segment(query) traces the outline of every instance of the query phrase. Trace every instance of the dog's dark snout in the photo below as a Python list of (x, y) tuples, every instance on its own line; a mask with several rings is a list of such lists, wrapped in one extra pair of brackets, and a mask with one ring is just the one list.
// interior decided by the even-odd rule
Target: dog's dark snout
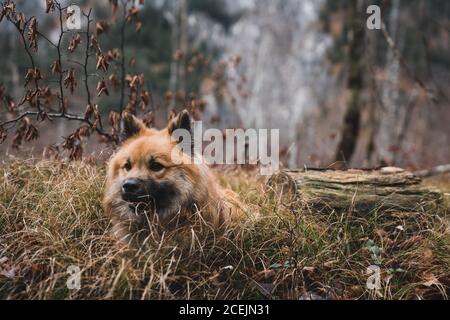
[(138, 194), (142, 192), (142, 184), (140, 180), (136, 179), (126, 179), (122, 185), (122, 194), (126, 195), (127, 194)]

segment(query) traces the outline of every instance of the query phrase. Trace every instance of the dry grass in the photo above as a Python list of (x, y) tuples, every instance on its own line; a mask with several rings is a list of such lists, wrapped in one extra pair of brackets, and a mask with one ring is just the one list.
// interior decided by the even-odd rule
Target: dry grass
[[(104, 179), (104, 168), (78, 163), (19, 161), (0, 165), (0, 299), (190, 299), (317, 298), (341, 299), (370, 298), (390, 299), (447, 298), (450, 282), (450, 248), (448, 211), (403, 213), (399, 212), (373, 212), (370, 219), (357, 218), (345, 213), (323, 214), (307, 207), (305, 203), (286, 203), (278, 192), (267, 191), (261, 181), (244, 172), (227, 177), (227, 182), (239, 193), (251, 212), (259, 212), (259, 219), (250, 219), (228, 230), (224, 236), (219, 236), (202, 223), (176, 232), (164, 233), (153, 230), (144, 248), (137, 252), (118, 246), (108, 233), (108, 222), (104, 218), (100, 203)], [(377, 292), (366, 288), (367, 266), (378, 264), (382, 271), (382, 289)], [(77, 291), (67, 289), (67, 267), (75, 264), (82, 269), (81, 289)]]

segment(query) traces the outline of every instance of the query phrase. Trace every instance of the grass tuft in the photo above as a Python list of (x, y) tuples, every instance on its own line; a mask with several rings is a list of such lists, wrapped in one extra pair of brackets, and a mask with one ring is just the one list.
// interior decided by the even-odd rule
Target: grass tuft
[[(219, 179), (237, 191), (248, 206), (249, 218), (237, 226), (230, 227), (224, 235), (219, 235), (201, 222), (175, 232), (161, 232), (153, 230), (144, 247), (136, 251), (118, 245), (109, 233), (109, 222), (104, 217), (100, 202), (105, 178), (105, 168), (88, 164), (40, 161), (9, 162), (0, 166), (0, 298), (7, 299), (292, 299), (447, 299), (450, 283), (450, 248), (448, 207), (436, 212), (392, 212), (376, 210), (363, 219), (344, 212), (321, 213), (300, 200), (290, 201), (279, 191), (268, 189), (262, 180), (247, 172), (239, 172)], [(367, 277), (366, 271), (369, 266), (379, 266), (381, 271), (381, 290), (369, 290), (366, 285)], [(81, 288), (76, 290), (67, 289), (68, 267), (74, 265), (81, 269)], [(450, 185), (439, 185), (448, 193)]]

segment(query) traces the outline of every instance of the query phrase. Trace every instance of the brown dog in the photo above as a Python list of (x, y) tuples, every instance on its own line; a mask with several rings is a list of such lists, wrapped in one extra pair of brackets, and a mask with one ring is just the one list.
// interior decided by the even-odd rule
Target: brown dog
[(188, 221), (198, 215), (205, 221), (218, 229), (227, 224), (240, 215), (239, 202), (235, 193), (220, 186), (215, 176), (206, 164), (194, 164), (190, 156), (182, 152), (178, 145), (171, 138), (172, 133), (178, 129), (191, 130), (191, 120), (187, 111), (183, 111), (169, 121), (167, 128), (160, 130), (147, 128), (141, 121), (129, 114), (124, 114), (121, 124), (121, 139), (123, 144), (110, 160), (107, 177), (106, 190), (103, 203), (105, 211), (112, 221), (114, 235), (124, 242), (131, 243), (141, 240), (146, 235), (145, 231), (149, 229), (149, 223), (156, 222), (166, 228), (172, 228), (183, 221)]

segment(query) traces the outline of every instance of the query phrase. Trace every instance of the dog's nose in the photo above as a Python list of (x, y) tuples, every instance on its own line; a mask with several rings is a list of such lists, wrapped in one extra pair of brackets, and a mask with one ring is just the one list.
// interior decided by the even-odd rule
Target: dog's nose
[(139, 180), (135, 179), (126, 179), (122, 185), (122, 193), (125, 194), (138, 194), (141, 188), (141, 184)]

